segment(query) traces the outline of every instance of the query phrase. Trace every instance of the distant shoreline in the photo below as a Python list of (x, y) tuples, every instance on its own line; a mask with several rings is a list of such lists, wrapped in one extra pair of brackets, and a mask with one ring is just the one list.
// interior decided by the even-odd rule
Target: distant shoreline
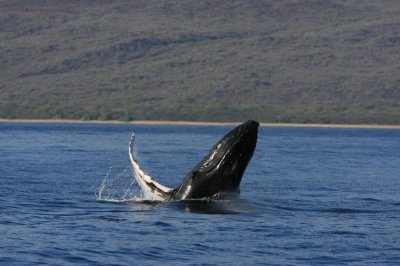
[[(30, 123), (71, 123), (94, 124), (116, 124), (159, 125), (180, 125), (203, 126), (222, 126), (237, 125), (241, 122), (207, 122), (185, 121), (173, 121), (151, 120), (122, 121), (112, 120), (84, 120), (62, 119), (0, 119), (0, 122)], [(260, 123), (261, 126), (270, 127), (311, 127), (334, 128), (381, 128), (396, 129), (400, 129), (400, 125), (388, 125), (366, 124), (318, 124), (284, 123)]]

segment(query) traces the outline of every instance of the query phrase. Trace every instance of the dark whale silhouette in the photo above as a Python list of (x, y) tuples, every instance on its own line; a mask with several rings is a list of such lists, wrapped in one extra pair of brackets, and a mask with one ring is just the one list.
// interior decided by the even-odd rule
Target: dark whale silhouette
[(160, 198), (166, 200), (200, 199), (213, 197), (225, 193), (235, 193), (239, 192), (239, 188), (242, 177), (248, 164), (251, 159), (255, 149), (257, 141), (259, 123), (252, 120), (248, 120), (235, 128), (228, 133), (217, 143), (213, 147), (203, 159), (196, 165), (192, 171), (187, 174), (180, 186), (174, 189), (169, 188), (160, 184), (141, 170), (137, 162), (133, 153), (133, 147), (135, 135), (133, 134), (129, 144), (129, 155), (136, 174), (135, 175), (145, 194), (148, 193), (156, 198)]

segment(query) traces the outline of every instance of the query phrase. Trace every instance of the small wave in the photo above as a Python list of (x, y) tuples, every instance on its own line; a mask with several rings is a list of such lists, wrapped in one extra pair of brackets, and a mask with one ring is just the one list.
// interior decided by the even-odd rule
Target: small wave
[(347, 235), (362, 236), (366, 236), (366, 234), (364, 233), (359, 232), (345, 231), (336, 230), (334, 231), (329, 231), (325, 232), (326, 234), (337, 235)]
[(155, 226), (166, 227), (171, 227), (171, 224), (164, 222), (158, 221), (154, 223)]
[(363, 213), (376, 213), (381, 212), (383, 211), (375, 210), (358, 209), (348, 208), (330, 208), (328, 209), (320, 210), (324, 212), (329, 212), (343, 214), (352, 214), (352, 213), (356, 214)]
[(14, 221), (6, 220), (1, 221), (0, 219), (0, 225), (5, 225), (3, 226), (10, 225), (14, 225), (12, 226), (17, 225), (24, 225), (23, 223)]
[(366, 201), (379, 202), (383, 201), (375, 198), (367, 197), (365, 198), (360, 199), (364, 201)]
[(278, 210), (294, 212), (316, 212), (329, 213), (348, 214), (352, 214), (373, 213), (378, 213), (383, 212), (382, 210), (372, 209), (364, 209), (346, 208), (342, 207), (324, 208), (315, 208), (310, 206), (309, 208), (296, 207), (292, 206), (280, 205), (270, 205), (269, 207), (273, 209)]
[(125, 219), (120, 219), (113, 217), (105, 215), (101, 215), (103, 216), (98, 216), (98, 219), (111, 222), (121, 222), (127, 220)]
[(273, 208), (281, 210), (292, 211), (306, 211), (305, 209), (293, 207), (287, 206), (272, 206)]
[(323, 186), (319, 188), (319, 190), (327, 192), (334, 192), (339, 190), (331, 187)]
[(238, 214), (248, 211), (241, 208), (238, 200), (218, 200), (207, 198), (209, 199), (193, 199), (183, 200), (171, 202), (177, 207), (181, 210), (195, 213), (208, 214)]

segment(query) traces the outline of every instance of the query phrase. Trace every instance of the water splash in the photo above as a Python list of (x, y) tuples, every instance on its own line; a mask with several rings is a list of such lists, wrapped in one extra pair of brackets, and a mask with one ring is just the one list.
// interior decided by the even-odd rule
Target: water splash
[[(135, 178), (132, 178), (132, 167), (128, 165), (123, 171), (111, 167), (107, 173), (104, 177), (100, 186), (96, 193), (96, 198), (98, 201), (109, 202), (121, 202), (140, 201), (144, 199), (144, 196)], [(117, 171), (117, 173), (114, 172)]]
[(153, 195), (154, 194), (148, 192), (140, 186), (137, 175), (132, 166), (129, 166), (122, 170), (114, 167), (110, 168), (104, 177), (100, 186), (96, 191), (96, 201), (117, 203), (128, 202), (158, 201), (162, 201), (162, 199)]

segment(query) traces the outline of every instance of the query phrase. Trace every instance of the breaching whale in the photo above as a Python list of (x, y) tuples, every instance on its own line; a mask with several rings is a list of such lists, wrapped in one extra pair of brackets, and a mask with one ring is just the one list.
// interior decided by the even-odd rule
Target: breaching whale
[(143, 172), (135, 158), (133, 150), (135, 135), (133, 134), (129, 143), (129, 156), (135, 172), (135, 176), (145, 194), (149, 193), (153, 198), (165, 200), (174, 200), (197, 199), (209, 198), (224, 193), (235, 193), (239, 192), (239, 188), (242, 177), (248, 164), (251, 159), (255, 149), (257, 141), (259, 123), (253, 120), (249, 120), (239, 125), (224, 136), (220, 141), (216, 143), (208, 153), (187, 175), (181, 184), (177, 188), (173, 189), (160, 184), (151, 177)]

